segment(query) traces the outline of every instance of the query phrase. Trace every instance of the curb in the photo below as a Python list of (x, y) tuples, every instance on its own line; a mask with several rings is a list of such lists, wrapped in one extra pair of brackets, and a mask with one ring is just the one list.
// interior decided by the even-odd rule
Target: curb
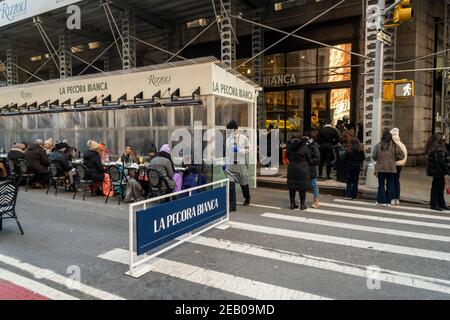
[[(337, 187), (321, 186), (319, 184), (320, 193), (326, 195), (330, 195), (336, 197), (344, 197), (345, 189), (341, 187)], [(263, 188), (280, 190), (287, 191), (286, 184), (277, 182), (266, 181), (262, 180), (258, 180), (258, 188)], [(364, 190), (360, 190), (358, 194), (358, 199), (363, 200), (371, 200), (375, 201), (377, 198), (377, 192), (375, 191)], [(416, 205), (428, 205), (428, 203), (423, 201), (415, 201), (407, 199), (399, 199), (404, 203)]]

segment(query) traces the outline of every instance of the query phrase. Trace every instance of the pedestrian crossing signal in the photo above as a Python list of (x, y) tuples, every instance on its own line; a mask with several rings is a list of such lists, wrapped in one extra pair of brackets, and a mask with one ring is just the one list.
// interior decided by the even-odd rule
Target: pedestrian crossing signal
[(410, 80), (402, 79), (404, 80), (383, 81), (383, 89), (382, 100), (385, 102), (392, 102), (400, 100), (404, 100), (409, 98), (414, 97), (415, 93), (414, 81)]
[(412, 6), (412, 1), (410, 0), (403, 0), (399, 5), (395, 7), (393, 15), (393, 22), (396, 24), (400, 24), (406, 21), (411, 20), (414, 16), (414, 10)]

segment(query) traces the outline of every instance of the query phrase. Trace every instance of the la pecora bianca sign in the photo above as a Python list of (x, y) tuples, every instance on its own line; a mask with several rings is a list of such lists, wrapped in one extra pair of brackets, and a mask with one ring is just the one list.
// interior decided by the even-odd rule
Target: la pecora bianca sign
[(35, 16), (74, 4), (83, 1), (81, 0), (6, 0), (0, 3), (0, 28), (19, 21), (34, 17)]

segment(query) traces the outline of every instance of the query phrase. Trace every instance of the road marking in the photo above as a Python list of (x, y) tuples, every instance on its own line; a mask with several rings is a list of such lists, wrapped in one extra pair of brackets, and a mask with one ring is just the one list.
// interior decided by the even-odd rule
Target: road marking
[[(322, 258), (306, 255), (300, 255), (295, 253), (279, 250), (269, 249), (262, 247), (220, 239), (210, 238), (200, 236), (190, 241), (192, 243), (218, 249), (280, 261), (335, 272), (364, 278), (368, 278), (368, 266), (358, 265), (330, 259)], [(377, 275), (377, 280), (410, 287), (449, 294), (450, 294), (450, 281), (446, 280), (405, 273), (384, 269), (380, 269)]]
[(265, 213), (261, 215), (264, 217), (282, 220), (292, 221), (302, 223), (318, 225), (340, 228), (362, 231), (383, 234), (412, 238), (428, 240), (446, 242), (450, 242), (450, 237), (437, 235), (428, 234), (389, 229), (373, 227), (365, 226), (361, 225), (327, 221), (294, 216), (275, 214), (269, 213)]
[[(429, 212), (433, 213), (438, 214), (438, 212), (434, 210), (427, 208), (416, 207), (400, 206), (393, 206), (392, 208), (405, 210), (408, 211), (408, 210), (413, 211)], [(334, 199), (335, 202), (352, 204), (365, 205), (376, 207), (377, 205), (376, 203), (372, 202), (359, 201), (340, 199)]]
[(14, 284), (22, 287), (43, 296), (53, 300), (80, 300), (77, 298), (72, 296), (30, 279), (24, 277), (1, 268), (0, 269), (0, 278)]
[(361, 240), (347, 238), (334, 236), (323, 235), (284, 229), (262, 226), (235, 222), (231, 222), (230, 224), (232, 228), (249, 231), (273, 235), (317, 242), (366, 249), (383, 252), (393, 253), (431, 259), (445, 261), (450, 261), (450, 253), (409, 247)]
[(279, 207), (269, 206), (256, 204), (252, 204), (249, 206), (262, 208), (269, 209), (280, 210), (283, 208)]
[(401, 212), (387, 209), (383, 209), (365, 208), (353, 206), (334, 204), (336, 203), (320, 203), (321, 206), (326, 207), (330, 207), (336, 209), (360, 210), (363, 211), (368, 212), (385, 214), (403, 216), (411, 217), (416, 218), (431, 219), (435, 220), (450, 221), (450, 217), (446, 217), (433, 215), (417, 214), (405, 212)]
[[(167, 275), (176, 278), (211, 287), (239, 295), (261, 300), (328, 300), (328, 298), (278, 286), (224, 273), (211, 270), (161, 258), (157, 258), (151, 261), (151, 271)], [(124, 264), (128, 264), (128, 251), (123, 249), (115, 249), (99, 256), (100, 258)]]
[[(10, 257), (0, 254), (0, 262), (29, 273), (34, 277), (38, 279), (46, 279), (63, 286), (66, 286), (67, 280), (68, 278), (55, 273), (51, 270), (43, 269)], [(75, 290), (98, 299), (105, 300), (126, 300), (119, 296), (97, 289), (87, 285), (80, 283), (78, 287)]]
[(324, 210), (320, 209), (309, 209), (304, 213), (315, 213), (334, 216), (353, 218), (356, 219), (369, 220), (381, 222), (398, 223), (396, 224), (412, 225), (426, 227), (444, 229), (450, 229), (450, 225), (446, 224), (433, 223), (427, 222), (408, 220), (392, 218), (381, 217), (373, 215), (368, 215), (353, 213), (349, 213), (337, 211)]

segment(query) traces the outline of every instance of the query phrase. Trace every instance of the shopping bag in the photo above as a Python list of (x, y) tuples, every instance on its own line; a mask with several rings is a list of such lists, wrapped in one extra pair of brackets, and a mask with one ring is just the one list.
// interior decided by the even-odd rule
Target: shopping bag
[(108, 196), (108, 192), (110, 197), (114, 195), (114, 191), (111, 190), (111, 182), (109, 174), (104, 174), (104, 179), (102, 184), (102, 188), (104, 196)]

